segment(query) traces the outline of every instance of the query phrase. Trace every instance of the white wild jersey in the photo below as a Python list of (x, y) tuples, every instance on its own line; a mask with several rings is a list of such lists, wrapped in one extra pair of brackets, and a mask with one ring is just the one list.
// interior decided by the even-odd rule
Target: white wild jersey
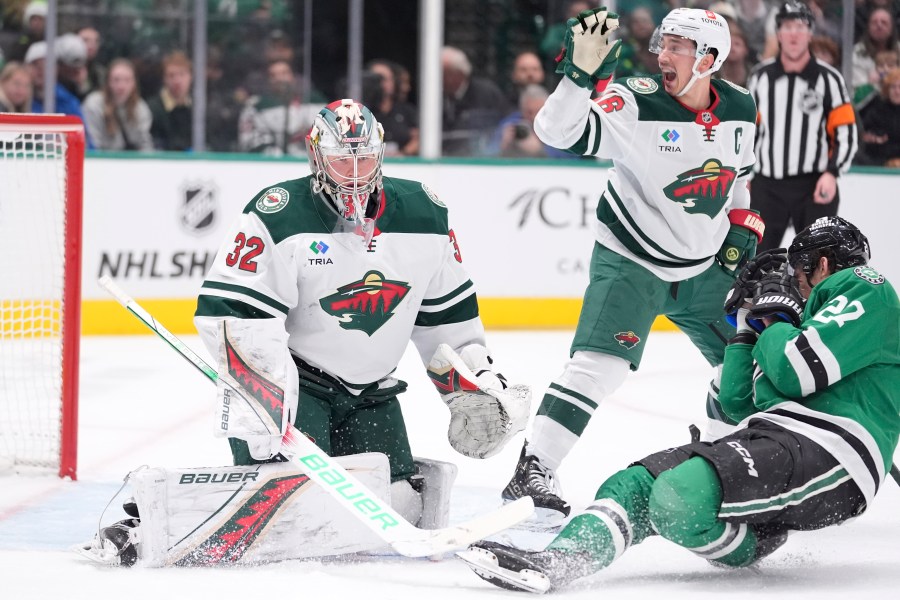
[(273, 185), (260, 192), (249, 204), (225, 240), (202, 287), (195, 322), (208, 348), (215, 356), (217, 322), (224, 318), (281, 320), (286, 331), (291, 354), (339, 379), (349, 390), (357, 393), (390, 375), (412, 339), (427, 364), (440, 342), (457, 349), (470, 343), (485, 344), (473, 283), (465, 272), (454, 232), (449, 228), (446, 207), (422, 183), (384, 177), (373, 239), (367, 248), (363, 236), (351, 229), (327, 199), (311, 190), (312, 176)]
[(591, 101), (589, 92), (564, 78), (536, 117), (535, 130), (544, 143), (579, 154), (611, 159), (614, 164), (597, 208), (596, 239), (601, 244), (647, 268), (663, 280), (678, 281), (697, 275), (709, 266), (729, 231), (728, 212), (733, 208), (749, 208), (749, 192), (746, 185), (753, 167), (756, 108), (749, 91), (723, 80), (712, 80), (712, 103), (707, 110), (693, 111), (665, 92), (660, 77), (632, 77), (609, 85), (600, 97)]

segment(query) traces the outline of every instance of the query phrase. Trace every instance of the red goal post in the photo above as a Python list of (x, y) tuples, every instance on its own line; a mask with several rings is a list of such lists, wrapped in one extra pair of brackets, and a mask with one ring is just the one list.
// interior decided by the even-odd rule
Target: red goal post
[(82, 121), (75, 116), (0, 113), (0, 464), (17, 471), (57, 469), (59, 476), (76, 479), (79, 351), (80, 332), (82, 205), (85, 136)]

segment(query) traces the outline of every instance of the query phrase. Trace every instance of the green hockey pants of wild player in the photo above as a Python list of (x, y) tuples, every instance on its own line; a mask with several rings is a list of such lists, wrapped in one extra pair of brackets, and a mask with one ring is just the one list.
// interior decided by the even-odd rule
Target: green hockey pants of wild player
[[(391, 482), (407, 479), (416, 472), (403, 415), (397, 395), (405, 391), (407, 384), (401, 381), (392, 386), (380, 389), (374, 384), (358, 395), (351, 394), (338, 383), (321, 379), (317, 382), (311, 381), (301, 374), (297, 416), (294, 420), (295, 427), (309, 437), (326, 453), (333, 456), (343, 456), (367, 452), (381, 452), (388, 456), (391, 472)], [(252, 459), (245, 441), (235, 438), (229, 438), (235, 465), (247, 465), (265, 462)]]

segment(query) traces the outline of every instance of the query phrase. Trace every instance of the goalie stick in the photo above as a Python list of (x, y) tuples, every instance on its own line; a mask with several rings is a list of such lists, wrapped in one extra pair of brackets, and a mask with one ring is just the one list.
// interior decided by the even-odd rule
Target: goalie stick
[[(492, 512), (455, 526), (432, 530), (419, 529), (406, 520), (292, 425), (289, 424), (281, 445), (290, 455), (290, 461), (326, 491), (329, 495), (380, 538), (400, 554), (409, 557), (433, 556), (465, 548), (472, 543), (512, 526), (531, 516), (534, 507), (531, 497), (521, 498)], [(121, 304), (213, 382), (218, 382), (218, 372), (176, 336), (170, 332), (108, 277), (104, 276), (97, 282)]]

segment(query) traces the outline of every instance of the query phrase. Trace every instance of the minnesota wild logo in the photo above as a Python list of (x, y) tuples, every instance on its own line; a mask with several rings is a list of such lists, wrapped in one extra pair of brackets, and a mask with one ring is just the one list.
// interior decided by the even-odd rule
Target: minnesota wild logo
[(632, 331), (625, 332), (620, 332), (614, 335), (614, 339), (616, 339), (619, 344), (629, 350), (635, 347), (642, 340)]
[(339, 287), (336, 293), (319, 300), (323, 310), (339, 319), (341, 327), (348, 330), (361, 330), (370, 336), (393, 316), (393, 312), (411, 288), (406, 282), (386, 280), (383, 274), (377, 271), (369, 271), (361, 280)]
[(737, 176), (736, 170), (731, 167), (723, 166), (717, 159), (708, 159), (702, 166), (681, 173), (676, 180), (665, 187), (663, 191), (668, 198), (680, 204), (688, 214), (704, 214), (712, 218), (720, 212), (726, 201)]

